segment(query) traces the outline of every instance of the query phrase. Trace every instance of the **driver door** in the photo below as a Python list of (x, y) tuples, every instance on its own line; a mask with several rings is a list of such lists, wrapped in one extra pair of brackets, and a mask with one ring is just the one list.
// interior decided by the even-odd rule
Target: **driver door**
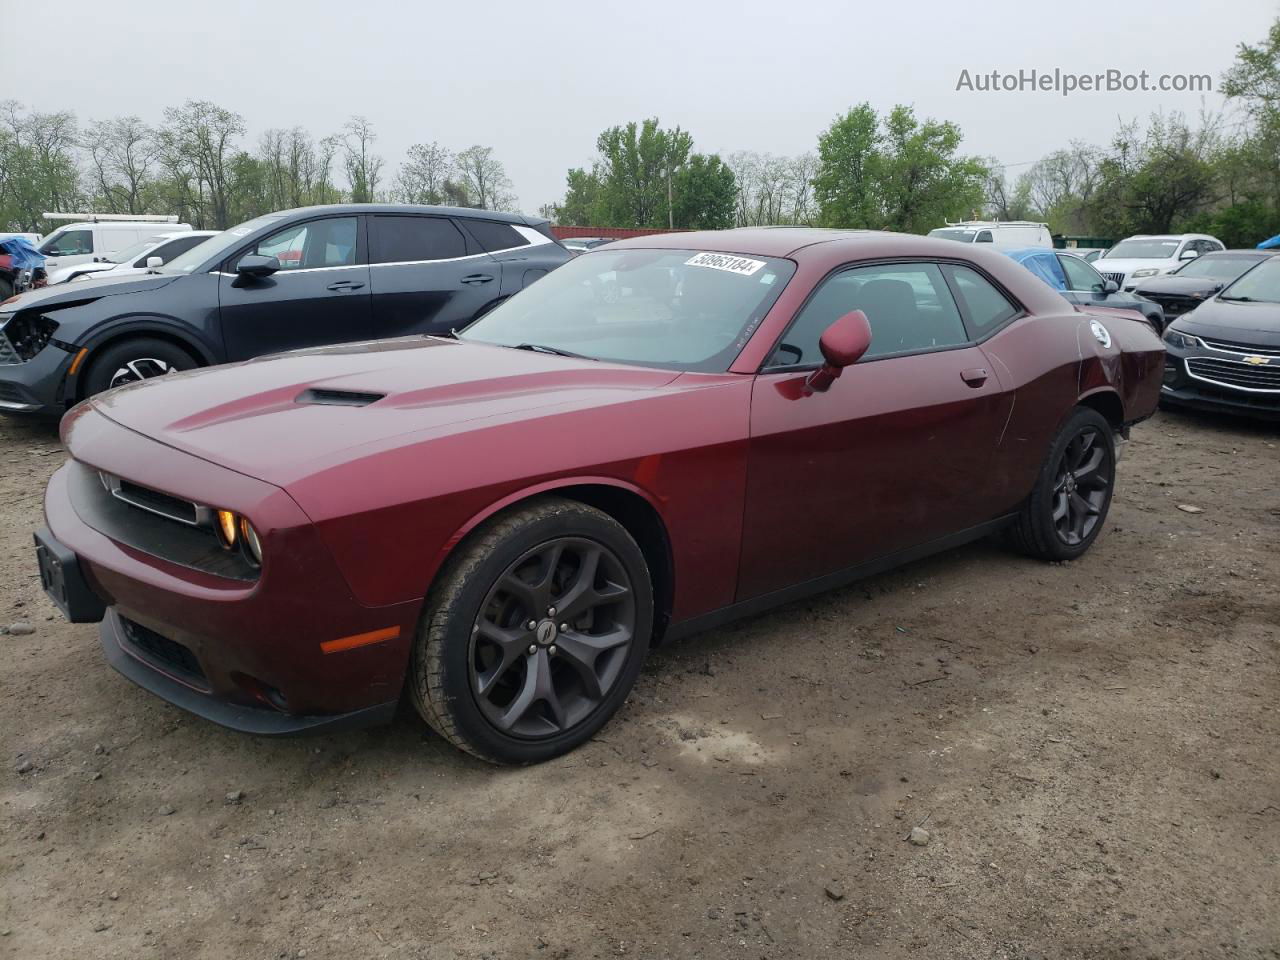
[[(227, 360), (234, 361), (304, 347), (374, 338), (369, 271), (360, 216), (323, 217), (291, 224), (232, 256), (219, 279), (219, 315)], [(282, 267), (272, 275), (256, 279), (239, 276), (234, 269), (241, 257), (252, 253), (276, 257)]]
[[(1011, 403), (985, 353), (973, 343), (940, 265), (916, 262), (853, 267), (836, 273), (821, 284), (795, 318), (753, 386), (745, 521), (737, 600), (749, 599), (963, 531), (994, 517), (1003, 494), (991, 476), (998, 471), (998, 443)], [(870, 350), (823, 393), (805, 393), (804, 382), (821, 359), (817, 340), (834, 320), (855, 308), (866, 312), (873, 332)], [(1009, 318), (1017, 311), (1005, 300)]]

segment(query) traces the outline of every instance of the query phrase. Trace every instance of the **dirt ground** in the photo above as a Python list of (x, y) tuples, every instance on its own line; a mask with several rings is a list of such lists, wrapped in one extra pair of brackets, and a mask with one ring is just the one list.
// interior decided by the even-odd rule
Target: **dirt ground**
[[(30, 622), (34, 634), (0, 636), (0, 956), (31, 958), (404, 958), (787, 957), (1068, 958), (1280, 957), (1280, 427), (1165, 412), (1135, 431), (1107, 531), (1082, 561), (1044, 566), (984, 542), (658, 651), (622, 714), (583, 750), (535, 769), (494, 769), (454, 751), (407, 715), (390, 729), (276, 742), (227, 732), (170, 707), (116, 675), (102, 660), (93, 626), (64, 624), (40, 593), (30, 548), (45, 480), (62, 458), (52, 432), (28, 424), (0, 423), (0, 623)], [(916, 824), (931, 834), (923, 847), (904, 840)]]

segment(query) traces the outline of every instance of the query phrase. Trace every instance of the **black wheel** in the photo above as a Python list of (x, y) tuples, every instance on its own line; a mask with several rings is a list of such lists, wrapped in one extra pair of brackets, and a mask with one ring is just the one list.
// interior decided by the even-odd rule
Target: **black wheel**
[(545, 497), (501, 516), (476, 531), (444, 570), (430, 593), (412, 653), (410, 688), (417, 709), (430, 726), (460, 748), (495, 763), (532, 763), (562, 755), (591, 737), (618, 710), (634, 683), (648, 649), (653, 619), (652, 586), (643, 554), (624, 528), (605, 513), (574, 501)]
[(1033, 491), (1024, 504), (1012, 531), (1013, 544), (1030, 555), (1048, 560), (1070, 560), (1082, 555), (1098, 536), (1110, 506), (1115, 481), (1115, 455), (1112, 429), (1104, 417), (1092, 409), (1081, 407), (1076, 409), (1054, 439)]
[(194, 368), (197, 364), (190, 354), (171, 342), (151, 337), (134, 337), (112, 345), (90, 360), (82, 395), (86, 398), (114, 387), (175, 372)]

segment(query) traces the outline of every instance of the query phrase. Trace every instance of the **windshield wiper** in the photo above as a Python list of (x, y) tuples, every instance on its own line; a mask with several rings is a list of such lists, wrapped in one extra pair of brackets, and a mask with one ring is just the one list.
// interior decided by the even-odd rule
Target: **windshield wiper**
[(521, 343), (513, 346), (514, 349), (525, 350), (570, 358), (594, 360), (595, 358), (554, 347), (540, 344), (528, 343)]

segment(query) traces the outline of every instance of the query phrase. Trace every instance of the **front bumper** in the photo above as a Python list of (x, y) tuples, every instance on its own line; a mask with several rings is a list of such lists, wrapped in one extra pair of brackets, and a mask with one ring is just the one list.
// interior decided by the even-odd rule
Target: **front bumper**
[(1167, 351), (1160, 400), (1162, 404), (1216, 412), (1250, 416), (1262, 419), (1280, 419), (1280, 390), (1248, 389), (1213, 380), (1211, 372), (1197, 377), (1193, 374), (1188, 361), (1200, 358), (1216, 358), (1223, 355), (1221, 351), (1213, 353), (1174, 348), (1166, 342)]
[[(146, 439), (93, 412), (77, 417), (69, 446), (88, 468), (133, 478), (250, 516), (262, 537), (266, 559), (259, 578), (249, 581), (222, 576), (173, 561), (106, 535), (99, 515), (80, 516), (86, 501), (72, 486), (86, 466), (71, 461), (53, 475), (46, 494), (45, 513), (50, 540), (73, 556), (87, 586), (107, 607), (100, 634), (108, 661), (129, 679), (176, 705), (222, 725), (250, 733), (278, 735), (368, 724), (389, 719), (398, 704), (421, 601), (366, 608), (355, 600), (310, 520), (282, 490)], [(335, 650), (333, 640), (377, 634), (380, 640)], [(146, 478), (138, 478), (138, 464), (145, 464)]]
[(62, 415), (68, 406), (65, 392), (66, 376), (76, 354), (50, 344), (27, 362), (0, 362), (0, 413), (57, 417)]

